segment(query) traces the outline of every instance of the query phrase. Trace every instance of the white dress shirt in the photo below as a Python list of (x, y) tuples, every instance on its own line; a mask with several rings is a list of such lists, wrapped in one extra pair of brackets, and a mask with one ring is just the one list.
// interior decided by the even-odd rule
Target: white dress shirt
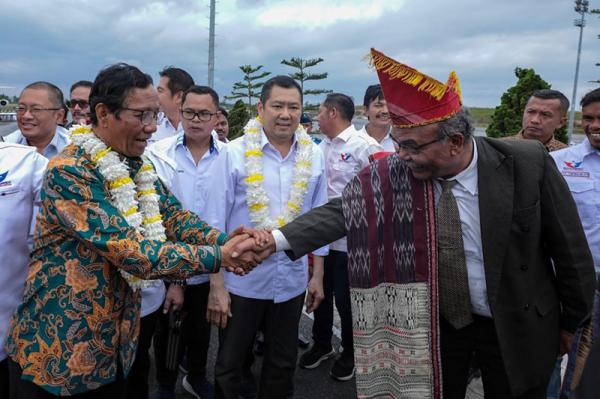
[(592, 146), (586, 137), (580, 144), (550, 153), (567, 183), (577, 206), (579, 214), (594, 261), (596, 273), (600, 273), (600, 151)]
[[(214, 169), (214, 181), (220, 183), (214, 185), (209, 193), (206, 216), (208, 223), (226, 232), (230, 232), (240, 225), (251, 226), (246, 199), (246, 177), (244, 136), (230, 142), (220, 154)], [(272, 300), (276, 303), (284, 302), (301, 294), (306, 290), (308, 279), (307, 256), (292, 262), (285, 253), (274, 253), (246, 276), (237, 276), (231, 273), (223, 272), (227, 289), (233, 294), (248, 298)], [(269, 200), (270, 217), (274, 218), (282, 214), (287, 205), (293, 174), (297, 144), (295, 138), (289, 153), (284, 157), (271, 145), (263, 131), (262, 139), (264, 184)], [(325, 169), (322, 153), (315, 143), (313, 147), (312, 168), (312, 175), (301, 211), (303, 213), (326, 202), (327, 198)], [(317, 255), (326, 256), (329, 248), (323, 247), (313, 253)]]
[[(478, 155), (476, 143), (473, 139), (473, 158), (467, 168), (449, 180), (455, 180), (459, 183), (453, 186), (452, 191), (457, 203), (461, 224), (463, 243), (467, 270), (472, 312), (479, 315), (491, 317), (491, 313), (487, 295), (481, 234), (479, 201), (478, 194), (478, 176), (477, 165)], [(442, 191), (441, 184), (436, 179), (434, 186), (436, 205)]]
[[(226, 145), (212, 136), (209, 149), (196, 165), (193, 156), (185, 144), (185, 134), (181, 132), (175, 136), (164, 139), (150, 147), (150, 155), (159, 176), (166, 186), (182, 204), (183, 208), (196, 214), (205, 221), (206, 204), (209, 192), (219, 183), (215, 180), (214, 168), (219, 154)], [(209, 274), (201, 274), (187, 279), (187, 285), (194, 285), (209, 282)]]
[[(70, 143), (69, 135), (67, 130), (61, 126), (57, 126), (55, 134), (51, 142), (47, 145), (42, 154), (45, 158), (49, 160), (62, 151), (62, 149)], [(17, 130), (12, 133), (4, 137), (4, 141), (8, 143), (14, 143), (29, 146), (27, 139), (23, 135), (20, 130)]]
[[(392, 153), (396, 152), (396, 145), (392, 138), (391, 137), (391, 126), (388, 132), (384, 137), (381, 142), (378, 143), (383, 149), (379, 151), (393, 152)], [(362, 129), (358, 132), (360, 132), (370, 137), (373, 137), (368, 134), (368, 133), (366, 129), (367, 125), (366, 125), (362, 127)], [(378, 140), (373, 139), (376, 141)]]
[[(344, 188), (347, 184), (358, 172), (369, 164), (369, 155), (383, 150), (376, 140), (370, 136), (357, 130), (351, 125), (337, 136), (331, 139), (326, 136), (319, 145), (324, 154), (327, 179), (327, 192), (329, 200), (341, 196)], [(347, 239), (345, 237), (329, 245), (331, 250), (347, 252)]]
[(26, 278), (30, 252), (28, 244), (28, 239), (32, 232), (31, 227), (36, 214), (35, 209), (40, 205), (40, 193), (43, 177), (48, 161), (33, 148), (10, 143), (0, 142), (0, 238), (0, 253), (2, 257), (0, 273), (0, 361), (5, 360), (4, 343), (9, 325), (10, 317), (22, 300), (24, 285)]
[(183, 132), (183, 126), (181, 122), (179, 123), (177, 127), (173, 126), (169, 119), (165, 114), (161, 112), (158, 117), (157, 126), (157, 130), (153, 133), (151, 137), (148, 141), (151, 144), (157, 142), (166, 138), (175, 136), (179, 133)]

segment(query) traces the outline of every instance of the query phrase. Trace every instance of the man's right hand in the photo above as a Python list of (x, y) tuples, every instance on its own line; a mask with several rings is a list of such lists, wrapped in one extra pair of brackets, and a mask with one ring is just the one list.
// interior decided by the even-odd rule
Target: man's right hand
[[(235, 250), (239, 244), (250, 239), (254, 243), (254, 239), (247, 234), (239, 234), (232, 237), (221, 247), (222, 263), (225, 266), (227, 271), (240, 275), (245, 275), (255, 267), (260, 261), (255, 255), (251, 247), (241, 253)], [(247, 248), (246, 244), (243, 248)], [(236, 256), (234, 257), (234, 252)]]
[(208, 298), (207, 311), (206, 317), (208, 322), (215, 325), (219, 328), (224, 328), (227, 326), (228, 318), (232, 316), (231, 311), (231, 301), (229, 293), (224, 285), (224, 280), (221, 272), (210, 276), (210, 289)]
[(237, 242), (232, 255), (234, 259), (240, 258), (249, 251), (254, 252), (255, 258), (259, 263), (263, 261), (276, 251), (275, 240), (270, 232), (253, 230), (248, 232), (253, 236), (241, 241)]

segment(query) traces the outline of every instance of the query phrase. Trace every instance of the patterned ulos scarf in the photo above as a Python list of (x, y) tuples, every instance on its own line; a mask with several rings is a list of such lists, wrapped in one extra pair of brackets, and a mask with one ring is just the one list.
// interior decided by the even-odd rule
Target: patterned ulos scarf
[(371, 164), (350, 181), (343, 192), (342, 201), (347, 230), (349, 279), (351, 294), (357, 393), (359, 398), (391, 397), (396, 398), (441, 398), (441, 370), (439, 348), (435, 214), (433, 187), (431, 183), (414, 179), (410, 171), (397, 155), (392, 155)]

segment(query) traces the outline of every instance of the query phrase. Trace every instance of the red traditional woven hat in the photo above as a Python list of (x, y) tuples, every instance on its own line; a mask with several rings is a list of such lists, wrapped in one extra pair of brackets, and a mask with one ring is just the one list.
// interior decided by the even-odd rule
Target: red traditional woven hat
[(374, 49), (371, 49), (372, 63), (376, 69), (391, 118), (394, 126), (404, 128), (426, 125), (448, 119), (458, 113), (461, 108), (461, 93), (458, 79), (454, 71), (450, 73), (447, 83), (444, 84), (406, 65), (400, 63), (388, 57)]

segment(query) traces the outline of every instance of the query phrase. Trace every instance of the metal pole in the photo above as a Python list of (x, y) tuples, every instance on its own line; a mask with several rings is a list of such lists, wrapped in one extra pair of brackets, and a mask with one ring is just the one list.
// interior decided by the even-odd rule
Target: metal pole
[(216, 0), (210, 0), (210, 15), (209, 38), (209, 43), (208, 66), (208, 86), (212, 88), (214, 87), (214, 74), (215, 60), (214, 62), (215, 54), (215, 12)]

